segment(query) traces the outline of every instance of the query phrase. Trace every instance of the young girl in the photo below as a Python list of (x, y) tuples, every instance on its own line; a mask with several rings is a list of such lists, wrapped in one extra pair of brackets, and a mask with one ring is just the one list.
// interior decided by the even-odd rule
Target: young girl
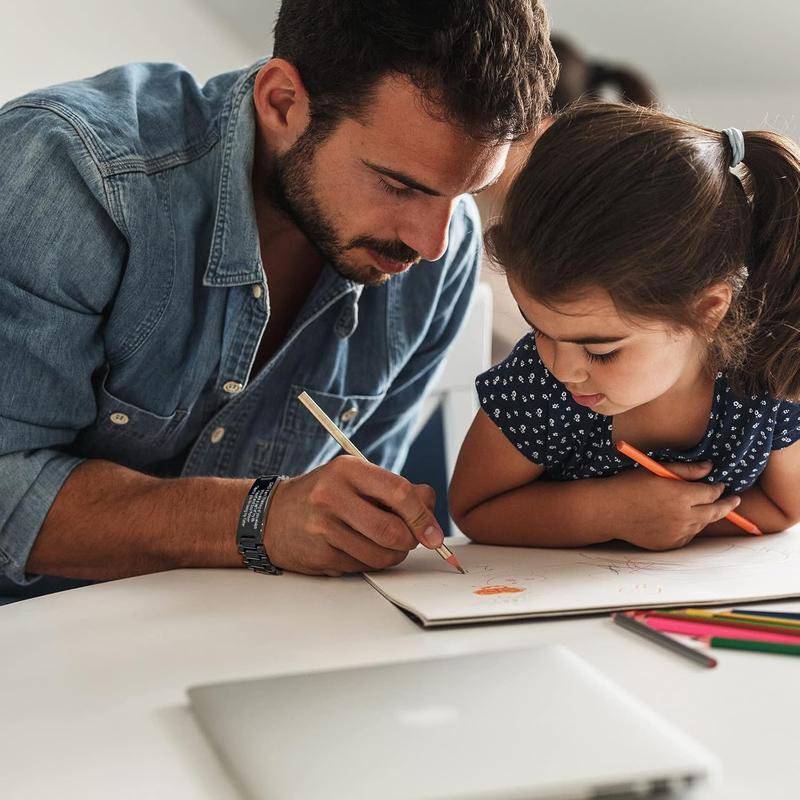
[[(680, 547), (699, 534), (741, 534), (742, 530), (723, 518), (734, 508), (766, 532), (780, 531), (800, 520), (800, 305), (800, 153), (788, 139), (769, 132), (714, 131), (638, 107), (597, 103), (566, 110), (542, 137), (510, 189), (501, 218), (486, 234), (490, 254), (505, 272), (512, 292), (531, 330), (504, 361), (476, 379), (481, 407), (463, 445), (450, 491), (452, 515), (463, 532), (476, 541), (503, 545), (576, 546), (621, 539), (650, 550)], [(625, 440), (677, 472), (685, 482), (657, 478), (616, 451), (616, 441)]]

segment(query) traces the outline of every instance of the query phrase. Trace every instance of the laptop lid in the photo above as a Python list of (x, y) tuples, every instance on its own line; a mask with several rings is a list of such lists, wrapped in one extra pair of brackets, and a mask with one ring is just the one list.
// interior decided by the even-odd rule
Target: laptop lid
[(439, 798), (500, 799), (607, 797), (635, 791), (639, 797), (671, 787), (686, 787), (717, 771), (714, 757), (563, 646), (545, 646), (532, 649), (495, 652), (195, 687), (188, 691), (194, 713), (246, 798), (289, 799), (356, 798)]

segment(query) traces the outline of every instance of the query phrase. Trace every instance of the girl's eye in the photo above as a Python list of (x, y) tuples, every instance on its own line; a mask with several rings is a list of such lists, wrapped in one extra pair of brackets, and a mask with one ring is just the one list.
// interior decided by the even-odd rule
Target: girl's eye
[[(616, 350), (603, 354), (593, 353), (587, 350), (583, 350), (588, 361), (595, 363), (609, 363), (618, 357), (620, 351)], [(546, 338), (546, 335), (544, 334), (535, 327), (531, 325), (531, 332), (535, 339), (542, 337)]]
[(619, 350), (617, 350), (602, 354), (593, 353), (587, 350), (584, 351), (586, 357), (590, 362), (599, 363), (608, 363), (616, 359), (619, 353)]
[(407, 197), (412, 194), (414, 190), (408, 187), (396, 187), (390, 184), (382, 178), (379, 177), (378, 179), (382, 189), (389, 194), (395, 197)]

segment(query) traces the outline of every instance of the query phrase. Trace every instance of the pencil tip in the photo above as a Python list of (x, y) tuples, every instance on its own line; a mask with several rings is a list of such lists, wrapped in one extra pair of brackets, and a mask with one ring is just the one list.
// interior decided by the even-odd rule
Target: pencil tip
[(461, 574), (467, 574), (467, 571), (459, 564), (457, 567)]

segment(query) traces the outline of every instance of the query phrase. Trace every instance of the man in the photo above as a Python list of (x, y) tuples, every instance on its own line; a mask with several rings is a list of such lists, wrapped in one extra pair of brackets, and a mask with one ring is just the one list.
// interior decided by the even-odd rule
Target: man
[[(535, 0), (458, 0), (364, 3), (353, 0), (285, 0), (276, 23), (274, 58), (247, 71), (219, 76), (201, 87), (179, 66), (129, 65), (90, 79), (39, 91), (8, 104), (0, 115), (0, 362), (0, 570), (20, 584), (38, 575), (107, 579), (178, 567), (242, 565), (234, 533), (254, 475), (269, 475), (272, 492), (263, 529), (265, 558), (285, 569), (329, 575), (395, 565), (419, 542), (435, 548), (443, 539), (432, 513), (432, 491), (392, 474), (404, 460), (413, 419), (467, 308), (478, 264), (479, 223), (469, 195), (499, 177), (510, 142), (528, 133), (543, 114), (556, 71), (544, 13)], [(296, 400), (306, 389), (373, 463), (336, 456), (339, 447)]]

